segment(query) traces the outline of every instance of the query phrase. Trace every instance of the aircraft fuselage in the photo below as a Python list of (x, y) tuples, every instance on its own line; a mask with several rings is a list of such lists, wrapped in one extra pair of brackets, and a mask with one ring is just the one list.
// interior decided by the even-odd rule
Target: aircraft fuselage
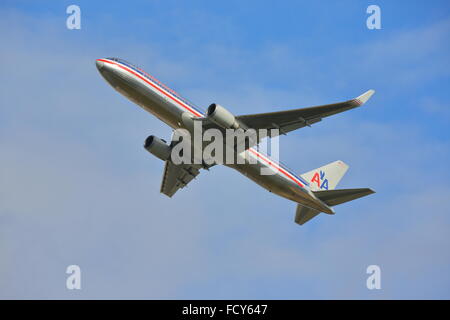
[[(183, 114), (187, 113), (192, 117), (199, 118), (206, 117), (205, 113), (175, 92), (139, 68), (121, 59), (114, 58), (96, 59), (97, 68), (105, 79), (113, 88), (144, 109), (149, 112), (174, 129), (185, 128), (182, 118)], [(244, 164), (224, 164), (238, 171), (261, 186), (273, 193), (311, 208), (327, 213), (332, 214), (333, 210), (317, 198), (310, 190), (309, 183), (281, 164), (258, 151), (251, 147), (246, 155), (254, 158), (251, 164), (246, 160)], [(276, 170), (274, 175), (261, 175), (262, 168)], [(237, 155), (246, 158), (243, 154)]]

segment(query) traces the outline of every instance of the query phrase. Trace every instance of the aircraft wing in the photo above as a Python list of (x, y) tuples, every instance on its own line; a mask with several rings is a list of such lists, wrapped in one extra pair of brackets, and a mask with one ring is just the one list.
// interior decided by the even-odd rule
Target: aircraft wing
[(362, 105), (374, 94), (375, 90), (370, 90), (354, 99), (343, 102), (325, 105), (275, 112), (248, 115), (244, 115), (236, 117), (237, 120), (248, 128), (259, 129), (279, 129), (281, 134), (285, 134), (291, 131), (313, 124), (322, 120), (323, 118), (352, 109)]
[(170, 197), (171, 197), (181, 188), (183, 188), (199, 174), (201, 166), (192, 164), (194, 165), (184, 164), (176, 165), (170, 161), (166, 161), (165, 164), (161, 187), (160, 192)]

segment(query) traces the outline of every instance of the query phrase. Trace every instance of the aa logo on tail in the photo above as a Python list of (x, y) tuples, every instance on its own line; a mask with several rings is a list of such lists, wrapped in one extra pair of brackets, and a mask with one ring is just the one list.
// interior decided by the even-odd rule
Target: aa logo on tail
[(319, 171), (321, 172), (316, 172), (311, 180), (311, 183), (316, 183), (318, 188), (328, 190), (328, 179), (325, 178), (325, 172), (321, 170)]

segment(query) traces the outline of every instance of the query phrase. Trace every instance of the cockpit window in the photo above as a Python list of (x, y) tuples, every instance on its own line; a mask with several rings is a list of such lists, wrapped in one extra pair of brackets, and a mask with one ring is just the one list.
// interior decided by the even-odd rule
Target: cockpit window
[(118, 62), (123, 63), (128, 65), (133, 66), (131, 63), (125, 60), (118, 58), (112, 57), (111, 57), (107, 58), (107, 59)]

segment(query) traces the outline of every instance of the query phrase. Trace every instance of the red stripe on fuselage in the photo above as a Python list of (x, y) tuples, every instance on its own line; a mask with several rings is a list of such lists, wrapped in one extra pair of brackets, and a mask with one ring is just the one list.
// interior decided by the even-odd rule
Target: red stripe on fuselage
[(274, 163), (269, 159), (265, 157), (261, 154), (256, 151), (252, 148), (250, 148), (249, 151), (256, 155), (259, 158), (263, 160), (270, 166), (274, 167), (301, 187), (304, 187), (298, 180), (286, 171), (279, 166)]
[(202, 117), (202, 114), (201, 114), (185, 104), (176, 98), (169, 94), (167, 92), (151, 82), (147, 80), (147, 79), (128, 67), (124, 66), (121, 64), (108, 60), (102, 59), (98, 59), (98, 61), (100, 61), (112, 64), (117, 66), (131, 73), (151, 86), (156, 89), (160, 92), (180, 105), (198, 117)]

